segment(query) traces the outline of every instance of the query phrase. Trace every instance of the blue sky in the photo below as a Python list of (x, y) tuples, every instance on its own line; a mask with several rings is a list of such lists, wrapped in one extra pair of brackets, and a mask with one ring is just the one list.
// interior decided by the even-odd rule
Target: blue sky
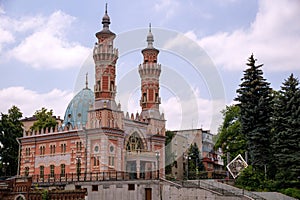
[[(227, 104), (232, 103), (248, 57), (253, 53), (260, 63), (264, 64), (265, 77), (274, 89), (278, 89), (283, 81), (293, 72), (298, 78), (300, 74), (300, 23), (300, 2), (296, 0), (273, 1), (269, 0), (252, 1), (242, 0), (190, 0), (186, 1), (172, 0), (135, 1), (108, 1), (108, 12), (111, 19), (110, 29), (118, 35), (115, 46), (123, 51), (118, 61), (118, 94), (117, 101), (121, 102), (124, 111), (135, 112), (139, 111), (139, 78), (136, 67), (142, 62), (141, 48), (147, 45), (145, 41), (149, 22), (152, 24), (156, 47), (161, 50), (158, 61), (163, 65), (161, 92), (163, 102), (161, 108), (167, 119), (167, 128), (172, 129), (204, 127), (215, 133), (221, 120), (220, 110)], [(95, 33), (102, 29), (101, 20), (103, 16), (106, 1), (92, 0), (84, 3), (78, 0), (53, 0), (49, 1), (31, 0), (22, 1), (12, 0), (1, 0), (0, 5), (0, 67), (1, 71), (0, 88), (0, 112), (6, 113), (12, 105), (17, 105), (26, 116), (31, 116), (35, 111), (44, 107), (54, 109), (54, 114), (63, 116), (68, 103), (80, 87), (84, 85), (84, 75), (88, 70), (90, 82), (89, 87), (93, 89), (93, 64), (88, 58), (96, 41)]]

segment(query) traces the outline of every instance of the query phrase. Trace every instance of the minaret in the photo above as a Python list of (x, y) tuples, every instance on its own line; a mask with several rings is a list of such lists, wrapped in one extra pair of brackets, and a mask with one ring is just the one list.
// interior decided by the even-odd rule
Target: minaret
[(95, 97), (95, 101), (102, 100), (113, 101), (115, 100), (116, 88), (115, 84), (116, 74), (115, 66), (118, 58), (118, 50), (113, 47), (113, 42), (116, 36), (116, 34), (110, 31), (109, 27), (110, 23), (110, 18), (107, 13), (107, 5), (106, 3), (105, 13), (102, 19), (103, 29), (99, 32), (96, 33), (96, 38), (97, 36), (98, 41), (95, 45), (93, 55), (95, 66), (95, 84), (94, 89)]
[[(139, 65), (139, 72), (141, 79), (141, 96), (140, 105), (142, 108), (142, 115), (147, 118), (151, 117), (158, 118), (160, 117), (159, 109), (159, 105), (161, 102), (159, 95), (159, 78), (161, 71), (161, 65), (157, 63), (157, 57), (159, 53), (159, 50), (153, 47), (154, 38), (151, 29), (151, 23), (149, 26), (149, 31), (147, 37), (147, 42), (148, 44), (146, 48), (142, 50), (143, 58), (144, 56), (143, 63)], [(151, 111), (151, 115), (150, 112), (148, 112)]]
[(121, 121), (122, 113), (118, 109), (118, 107), (115, 101), (116, 89), (116, 64), (118, 57), (118, 50), (113, 47), (113, 42), (116, 36), (116, 34), (110, 31), (109, 27), (110, 23), (110, 18), (107, 12), (107, 5), (106, 3), (105, 13), (102, 19), (103, 29), (96, 33), (97, 42), (96, 43), (93, 52), (93, 57), (95, 65), (95, 83), (94, 88), (95, 100), (93, 108), (89, 112), (89, 128), (98, 128), (102, 127), (115, 128), (119, 129), (123, 126)]

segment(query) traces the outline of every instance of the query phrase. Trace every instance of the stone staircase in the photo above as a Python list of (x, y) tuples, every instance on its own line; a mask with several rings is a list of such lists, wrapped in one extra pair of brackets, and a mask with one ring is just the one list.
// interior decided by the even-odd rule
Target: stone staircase
[(200, 186), (203, 188), (208, 188), (211, 190), (219, 191), (220, 192), (224, 195), (228, 195), (232, 196), (233, 195), (238, 196), (242, 196), (246, 197), (250, 199), (257, 200), (265, 200), (264, 198), (252, 192), (242, 189), (234, 187), (230, 185), (218, 182), (217, 180), (208, 179), (206, 180), (200, 180)]
[(264, 200), (266, 199), (252, 192), (234, 187), (223, 183), (221, 183), (216, 180), (210, 179), (206, 179), (208, 180), (193, 180), (183, 181), (179, 181), (173, 182), (176, 184), (186, 188), (200, 188), (206, 190), (207, 190), (216, 194), (225, 196), (229, 196), (244, 197), (245, 199), (258, 200)]

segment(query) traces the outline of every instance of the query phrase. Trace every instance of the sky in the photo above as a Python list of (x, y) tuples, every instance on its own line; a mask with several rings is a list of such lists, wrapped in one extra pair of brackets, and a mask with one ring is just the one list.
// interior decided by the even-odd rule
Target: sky
[(102, 29), (101, 21), (105, 11), (105, 3), (108, 3), (108, 13), (111, 20), (110, 29), (117, 34), (115, 46), (120, 52), (117, 64), (117, 94), (116, 101), (121, 103), (124, 112), (139, 112), (140, 84), (138, 66), (142, 61), (141, 50), (146, 47), (146, 36), (151, 22), (155, 48), (160, 50), (158, 62), (162, 65), (160, 97), (162, 97), (161, 111), (165, 114), (168, 129), (172, 130), (198, 128), (208, 129), (215, 134), (222, 120), (221, 110), (233, 103), (249, 56), (253, 53), (259, 64), (263, 64), (264, 76), (274, 89), (278, 90), (283, 81), (292, 73), (300, 78), (300, 0), (282, 0), (278, 1), (266, 0), (255, 1), (241, 0), (189, 0), (117, 1), (113, 0), (109, 1), (91, 0), (84, 3), (78, 0), (28, 0), (24, 1), (10, 0), (0, 0), (0, 112), (6, 113), (12, 105), (18, 106), (25, 117), (31, 117), (35, 111), (45, 107), (54, 111), (54, 115), (63, 117), (68, 104), (72, 98), (84, 85), (85, 74), (88, 73), (89, 87), (93, 89), (94, 69), (91, 55), (96, 38), (94, 34)]

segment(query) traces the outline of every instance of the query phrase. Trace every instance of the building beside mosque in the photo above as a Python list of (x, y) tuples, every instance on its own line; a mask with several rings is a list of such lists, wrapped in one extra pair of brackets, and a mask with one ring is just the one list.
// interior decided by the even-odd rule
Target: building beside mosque
[(164, 175), (165, 158), (164, 154), (165, 134), (165, 123), (164, 114), (160, 112), (159, 106), (161, 102), (159, 90), (159, 79), (161, 71), (161, 66), (158, 62), (159, 50), (153, 46), (154, 38), (150, 28), (146, 39), (147, 45), (142, 51), (143, 59), (141, 64), (137, 67), (141, 80), (141, 97), (140, 102), (141, 112), (134, 115), (125, 114), (121, 109), (121, 105), (116, 103), (115, 98), (117, 90), (116, 77), (118, 54), (118, 49), (114, 47), (114, 41), (116, 34), (109, 29), (110, 19), (106, 11), (102, 19), (103, 29), (95, 34), (97, 41), (93, 50), (93, 54), (95, 73), (95, 81), (93, 90), (88, 88), (88, 84), (73, 98), (67, 107), (62, 124), (55, 128), (33, 131), (26, 129), (22, 138), (20, 138), (20, 157), (19, 172), (21, 176), (27, 175), (39, 177), (42, 181), (46, 176), (51, 179), (58, 175), (61, 179), (70, 174), (79, 174), (109, 172), (130, 172), (134, 178), (145, 178), (150, 177), (159, 170), (159, 174)]

